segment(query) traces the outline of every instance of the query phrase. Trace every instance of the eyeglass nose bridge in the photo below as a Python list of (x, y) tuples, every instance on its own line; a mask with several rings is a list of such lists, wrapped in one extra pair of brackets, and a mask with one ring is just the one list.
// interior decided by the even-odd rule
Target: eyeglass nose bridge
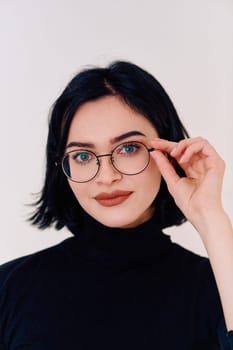
[(108, 157), (110, 157), (111, 163), (111, 164), (115, 170), (117, 170), (120, 174), (121, 172), (115, 167), (113, 159), (113, 153), (107, 153), (109, 154), (96, 155), (96, 157), (98, 169), (95, 176), (99, 173), (101, 166), (101, 164), (99, 158)]
[(99, 156), (96, 155), (97, 163), (100, 167), (100, 163), (99, 158), (105, 157), (109, 156), (107, 157), (110, 157), (112, 164), (113, 162), (112, 153), (110, 153), (108, 154), (97, 155)]

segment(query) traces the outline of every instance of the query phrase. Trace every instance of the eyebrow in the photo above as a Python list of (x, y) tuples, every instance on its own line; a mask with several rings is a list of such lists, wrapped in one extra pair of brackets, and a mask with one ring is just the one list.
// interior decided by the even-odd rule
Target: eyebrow
[[(146, 137), (146, 135), (139, 131), (134, 130), (129, 132), (128, 132), (115, 137), (110, 140), (110, 143), (113, 144), (114, 144), (123, 140), (130, 137), (135, 136), (142, 136)], [(66, 147), (66, 148), (75, 147), (84, 147), (93, 148), (96, 146), (92, 143), (87, 142), (83, 142), (71, 141)]]

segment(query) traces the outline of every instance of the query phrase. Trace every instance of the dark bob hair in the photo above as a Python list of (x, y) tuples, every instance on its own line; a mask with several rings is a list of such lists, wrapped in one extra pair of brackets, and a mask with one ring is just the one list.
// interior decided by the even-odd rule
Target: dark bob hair
[[(105, 96), (116, 95), (135, 111), (140, 113), (153, 124), (161, 138), (173, 141), (179, 141), (189, 135), (182, 124), (168, 95), (158, 81), (150, 74), (136, 65), (125, 61), (116, 61), (105, 68), (88, 68), (80, 72), (72, 79), (53, 105), (50, 118), (47, 145), (47, 159), (45, 180), (43, 188), (35, 204), (36, 209), (29, 219), (32, 223), (42, 229), (54, 225), (57, 230), (65, 226), (75, 235), (82, 225), (83, 210), (72, 192), (60, 166), (55, 165), (60, 162), (63, 155), (72, 118), (77, 110), (83, 103), (95, 100)], [(164, 180), (162, 180), (160, 189), (155, 201), (156, 208), (155, 214), (162, 229), (174, 225), (179, 225), (186, 220), (183, 214), (176, 205), (168, 190)], [(180, 175), (184, 176), (182, 169), (175, 163), (175, 168)]]

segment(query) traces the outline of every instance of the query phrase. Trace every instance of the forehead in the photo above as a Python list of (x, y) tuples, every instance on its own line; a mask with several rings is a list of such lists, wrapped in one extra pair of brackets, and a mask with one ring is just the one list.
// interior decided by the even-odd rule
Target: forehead
[(94, 101), (87, 102), (80, 106), (76, 112), (71, 123), (67, 142), (74, 141), (90, 141), (94, 143), (108, 142), (111, 139), (121, 134), (123, 134), (132, 130), (138, 130), (145, 134), (148, 138), (152, 138), (158, 136), (157, 132), (151, 123), (143, 116), (133, 110), (116, 96), (107, 96)]

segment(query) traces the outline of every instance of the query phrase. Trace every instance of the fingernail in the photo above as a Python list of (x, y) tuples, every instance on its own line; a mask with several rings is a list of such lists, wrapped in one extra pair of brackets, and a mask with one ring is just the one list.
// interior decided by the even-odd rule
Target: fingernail
[(173, 156), (174, 154), (175, 156), (176, 150), (178, 148), (175, 147), (171, 152), (170, 154)]
[(186, 161), (186, 157), (184, 156), (182, 156), (179, 161), (179, 163), (187, 162)]

